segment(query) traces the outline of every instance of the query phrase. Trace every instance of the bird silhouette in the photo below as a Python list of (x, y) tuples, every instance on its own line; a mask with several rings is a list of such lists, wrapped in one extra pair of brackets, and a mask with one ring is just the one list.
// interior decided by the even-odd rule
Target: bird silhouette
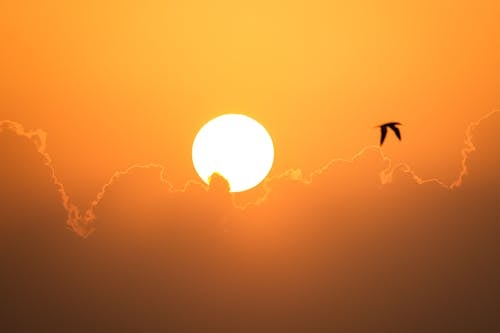
[(402, 125), (398, 122), (390, 122), (377, 126), (381, 128), (381, 133), (380, 144), (381, 146), (384, 142), (387, 134), (387, 128), (390, 128), (395, 134), (400, 141), (401, 139), (401, 134), (399, 128), (395, 127), (398, 125)]

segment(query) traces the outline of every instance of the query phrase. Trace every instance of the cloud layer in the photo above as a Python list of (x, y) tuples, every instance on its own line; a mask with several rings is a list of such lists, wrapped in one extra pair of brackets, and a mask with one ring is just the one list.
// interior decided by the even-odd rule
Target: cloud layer
[[(500, 194), (498, 139), (500, 121), (498, 113), (491, 113), (468, 127), (462, 157), (462, 168), (453, 182), (446, 184), (436, 179), (422, 179), (406, 164), (393, 165), (378, 147), (367, 147), (350, 160), (334, 160), (307, 177), (299, 170), (289, 170), (266, 182), (249, 204), (225, 191), (223, 179), (209, 189), (193, 181), (176, 190), (168, 183), (163, 166), (153, 164), (135, 165), (114, 174), (85, 211), (75, 207), (57, 177), (45, 146), (45, 134), (40, 131), (27, 131), (14, 122), (1, 122), (1, 146), (5, 157), (2, 179), (2, 211), (0, 216), (2, 241), (2, 320), (11, 332), (21, 331), (220, 332), (404, 332), (439, 331), (490, 332), (498, 330), (500, 323), (496, 315), (500, 300), (498, 256), (500, 252), (500, 229), (497, 201)], [(64, 228), (65, 218), (69, 227), (85, 240)]]
[[(164, 165), (154, 163), (134, 164), (123, 170), (116, 171), (102, 187), (86, 209), (78, 207), (72, 203), (69, 195), (66, 191), (64, 185), (57, 177), (51, 157), (47, 151), (46, 141), (47, 133), (42, 130), (27, 130), (20, 124), (13, 121), (5, 120), (0, 122), (0, 133), (7, 131), (26, 139), (30, 141), (42, 158), (44, 163), (50, 170), (51, 177), (60, 195), (63, 206), (67, 213), (67, 225), (84, 238), (94, 230), (95, 210), (105, 195), (107, 189), (122, 177), (127, 175), (138, 169), (156, 169), (159, 173), (160, 181), (166, 184), (171, 192), (184, 192), (188, 186), (195, 185), (203, 186), (202, 182), (188, 181), (182, 189), (174, 189), (168, 182)], [(462, 156), (461, 167), (457, 178), (451, 184), (446, 184), (435, 178), (423, 179), (413, 172), (409, 164), (392, 165), (391, 160), (380, 148), (373, 146), (364, 148), (349, 160), (341, 159), (334, 159), (329, 162), (306, 177), (300, 169), (290, 169), (277, 176), (266, 180), (263, 186), (263, 193), (255, 198), (250, 202), (235, 204), (240, 208), (244, 208), (248, 205), (258, 204), (265, 200), (272, 188), (272, 182), (288, 179), (306, 184), (310, 184), (315, 178), (326, 172), (336, 164), (348, 162), (352, 163), (368, 151), (376, 151), (383, 160), (387, 162), (387, 166), (380, 171), (380, 180), (382, 184), (391, 183), (395, 170), (401, 169), (410, 174), (416, 183), (421, 184), (429, 182), (435, 182), (446, 188), (452, 189), (460, 186), (468, 170), (467, 161), (471, 152), (476, 150), (472, 140), (474, 130), (481, 122), (498, 113), (495, 109), (469, 125), (465, 133), (465, 145), (461, 152)]]

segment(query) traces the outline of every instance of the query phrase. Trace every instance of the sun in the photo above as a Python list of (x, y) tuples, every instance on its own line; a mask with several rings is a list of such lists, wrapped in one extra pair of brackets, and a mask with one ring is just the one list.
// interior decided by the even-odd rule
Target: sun
[(199, 131), (194, 140), (192, 148), (192, 157), (194, 168), (202, 180), (208, 185), (211, 174), (218, 173), (228, 181), (231, 192), (240, 192), (248, 190), (258, 185), (268, 174), (272, 167), (274, 159), (274, 146), (271, 137), (265, 128), (255, 120), (245, 115), (239, 114), (225, 114), (208, 121)]

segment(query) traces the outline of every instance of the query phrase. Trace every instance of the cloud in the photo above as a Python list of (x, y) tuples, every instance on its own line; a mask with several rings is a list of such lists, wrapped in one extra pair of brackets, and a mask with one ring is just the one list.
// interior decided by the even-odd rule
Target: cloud
[[(94, 331), (257, 332), (388, 332), (454, 331), (489, 332), (500, 329), (496, 314), (500, 301), (498, 256), (500, 248), (497, 199), (500, 194), (498, 168), (498, 114), (492, 114), (468, 128), (458, 178), (449, 184), (433, 179), (421, 179), (406, 165), (396, 165), (376, 147), (368, 147), (350, 160), (334, 160), (309, 176), (292, 169), (268, 181), (257, 205), (235, 206), (232, 195), (222, 190), (224, 183), (221, 178), (211, 191), (201, 184), (189, 183), (182, 189), (174, 189), (165, 179), (164, 168), (158, 165), (136, 165), (115, 174), (99, 193), (90, 209), (93, 232), (85, 239), (78, 238), (57, 223), (68, 210), (60, 208), (60, 186), (54, 181), (53, 168), (29, 135), (17, 145), (17, 165), (31, 165), (22, 176), (2, 173), (2, 179), (13, 178), (9, 184), (25, 181), (40, 189), (31, 195), (29, 186), (18, 196), (23, 205), (33, 209), (16, 210), (18, 200), (3, 208), (2, 231), (2, 286), (8, 286), (1, 311), (10, 332), (21, 331)], [(14, 196), (12, 187), (2, 187), (2, 198)]]
[(90, 230), (89, 223), (82, 218), (79, 208), (70, 202), (70, 198), (66, 191), (62, 182), (60, 181), (55, 172), (51, 156), (47, 153), (46, 140), (47, 134), (42, 130), (27, 130), (20, 124), (16, 122), (8, 120), (0, 121), (0, 133), (5, 132), (11, 132), (22, 138), (29, 140), (33, 145), (38, 153), (42, 158), (44, 165), (49, 168), (50, 176), (58, 191), (63, 206), (67, 213), (67, 222), (68, 226), (81, 235), (87, 234)]
[[(94, 231), (95, 210), (105, 195), (108, 188), (122, 177), (129, 174), (138, 169), (154, 169), (158, 170), (161, 182), (165, 183), (172, 192), (183, 192), (188, 187), (195, 184), (203, 187), (200, 182), (189, 181), (180, 189), (175, 189), (167, 181), (164, 166), (156, 163), (134, 164), (123, 170), (116, 171), (101, 188), (87, 209), (83, 210), (72, 203), (70, 197), (66, 191), (63, 184), (56, 175), (51, 158), (47, 151), (46, 142), (47, 133), (42, 130), (27, 130), (19, 123), (4, 119), (0, 124), (0, 133), (6, 131), (12, 132), (31, 141), (43, 159), (46, 166), (50, 169), (51, 177), (59, 192), (63, 206), (67, 212), (67, 225), (81, 236), (86, 237)], [(435, 178), (423, 179), (413, 172), (411, 167), (407, 164), (403, 163), (393, 166), (390, 158), (377, 146), (370, 146), (362, 149), (350, 159), (333, 159), (306, 177), (300, 169), (290, 169), (277, 176), (266, 180), (261, 194), (251, 202), (239, 203), (235, 199), (235, 205), (243, 209), (250, 205), (260, 204), (266, 199), (272, 189), (272, 184), (287, 179), (309, 184), (317, 177), (339, 163), (352, 163), (369, 151), (376, 151), (388, 165), (380, 171), (380, 180), (382, 184), (391, 182), (395, 170), (402, 170), (411, 175), (415, 182), (419, 184), (434, 182), (444, 187), (452, 189), (458, 187), (462, 184), (463, 178), (467, 173), (467, 161), (470, 155), (475, 149), (472, 139), (474, 129), (493, 115), (497, 114), (499, 110), (494, 110), (469, 125), (465, 134), (465, 145), (461, 152), (462, 156), (461, 167), (458, 177), (451, 184), (446, 184)]]

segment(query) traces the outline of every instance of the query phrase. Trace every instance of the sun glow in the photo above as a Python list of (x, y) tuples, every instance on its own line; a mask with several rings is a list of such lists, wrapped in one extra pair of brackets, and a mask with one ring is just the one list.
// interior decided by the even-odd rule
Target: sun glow
[(210, 176), (214, 173), (218, 173), (228, 181), (231, 192), (241, 192), (257, 186), (267, 175), (271, 169), (274, 159), (274, 148), (272, 140), (269, 134), (263, 126), (253, 119), (247, 116), (239, 114), (225, 114), (211, 120), (202, 127), (195, 138), (192, 149), (192, 157), (194, 168), (202, 180), (208, 184)]

